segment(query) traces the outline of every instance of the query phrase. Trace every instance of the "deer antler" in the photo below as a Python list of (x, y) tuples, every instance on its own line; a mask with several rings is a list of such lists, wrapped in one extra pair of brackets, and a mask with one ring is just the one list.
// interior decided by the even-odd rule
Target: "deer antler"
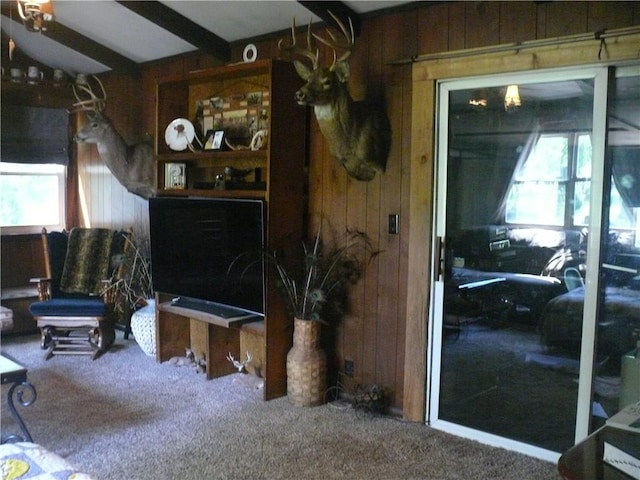
[(245, 369), (246, 365), (250, 363), (252, 359), (252, 355), (248, 350), (246, 353), (247, 358), (245, 361), (241, 362), (237, 360), (232, 356), (230, 352), (228, 354), (226, 358), (229, 361), (237, 368), (239, 372), (241, 372)]
[(319, 53), (317, 48), (314, 53), (311, 37), (312, 36), (311, 29), (311, 21), (309, 22), (306, 35), (307, 45), (306, 49), (297, 45), (296, 35), (295, 30), (296, 30), (295, 17), (292, 20), (292, 24), (291, 31), (292, 41), (291, 45), (282, 47), (283, 39), (279, 39), (278, 46), (279, 50), (301, 55), (311, 60), (312, 66), (314, 70), (318, 68), (318, 59)]
[[(94, 75), (91, 75), (99, 85), (102, 92), (102, 97), (100, 97), (94, 93), (90, 83), (82, 83), (72, 84), (72, 89), (75, 97), (78, 101), (73, 104), (73, 108), (68, 113), (72, 113), (80, 111), (96, 112), (104, 110), (106, 103), (107, 95), (103, 85), (99, 78)], [(83, 92), (89, 96), (89, 98), (82, 98), (80, 94)]]
[[(327, 34), (331, 37), (331, 41), (321, 37), (314, 33), (313, 37), (333, 50), (333, 63), (329, 69), (333, 69), (337, 63), (346, 60), (351, 54), (355, 44), (355, 38), (353, 24), (351, 19), (349, 16), (349, 31), (340, 19), (330, 11), (328, 12), (334, 20), (340, 29), (346, 40), (344, 43), (340, 43), (333, 34), (330, 29), (326, 29)], [(337, 58), (336, 50), (346, 50), (344, 54), (339, 58)]]

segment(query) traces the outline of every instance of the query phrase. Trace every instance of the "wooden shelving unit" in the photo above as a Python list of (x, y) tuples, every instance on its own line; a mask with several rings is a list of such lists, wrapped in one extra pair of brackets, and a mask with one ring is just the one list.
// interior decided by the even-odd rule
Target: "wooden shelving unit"
[[(157, 184), (159, 196), (189, 196), (264, 199), (266, 207), (266, 241), (268, 248), (298, 249), (302, 237), (304, 204), (304, 168), (306, 152), (307, 110), (295, 103), (294, 96), (300, 81), (291, 63), (275, 60), (266, 60), (195, 71), (183, 77), (174, 76), (161, 79), (156, 84), (156, 134)], [(267, 146), (258, 150), (219, 151), (215, 150), (174, 152), (166, 145), (164, 133), (168, 124), (178, 117), (195, 122), (198, 100), (216, 97), (244, 97), (255, 91), (265, 92), (269, 103), (263, 101), (261, 107), (268, 112), (261, 125), (269, 130)], [(162, 307), (170, 298), (171, 292), (158, 294), (157, 361), (165, 361), (173, 356), (184, 355), (185, 345), (202, 350), (211, 366), (207, 374), (208, 378), (233, 372), (225, 365), (227, 352), (239, 354), (242, 321), (223, 327), (214, 319), (205, 322), (200, 313), (189, 314)], [(264, 364), (261, 369), (265, 381), (264, 398), (268, 400), (286, 394), (286, 355), (292, 343), (292, 321), (280, 296), (275, 290), (272, 273), (268, 271), (267, 284), (266, 312), (262, 328), (253, 328), (251, 333), (262, 332)], [(245, 180), (247, 188), (213, 188), (217, 175), (224, 175), (225, 167), (254, 170)], [(165, 188), (165, 167), (166, 163), (184, 163), (186, 172), (186, 184), (184, 189)]]

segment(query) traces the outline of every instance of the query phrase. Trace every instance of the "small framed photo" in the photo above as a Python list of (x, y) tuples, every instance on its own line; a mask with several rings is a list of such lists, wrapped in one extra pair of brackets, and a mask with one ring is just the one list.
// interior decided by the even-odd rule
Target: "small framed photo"
[(221, 150), (223, 147), (224, 134), (224, 130), (209, 130), (206, 135), (205, 139), (204, 150)]
[(165, 163), (165, 189), (186, 189), (186, 163)]

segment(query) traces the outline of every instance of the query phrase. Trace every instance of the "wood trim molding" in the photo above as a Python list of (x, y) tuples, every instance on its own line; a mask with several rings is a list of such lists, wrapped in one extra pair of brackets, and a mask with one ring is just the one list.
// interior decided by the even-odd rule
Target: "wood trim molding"
[(474, 56), (431, 60), (413, 64), (413, 81), (411, 143), (410, 202), (409, 221), (410, 225), (408, 257), (406, 341), (405, 345), (404, 412), (405, 418), (416, 421), (426, 421), (428, 329), (431, 285), (433, 221), (435, 174), (435, 154), (436, 84), (438, 80), (469, 76), (470, 71), (474, 76), (567, 67), (603, 65), (622, 65), (640, 62), (640, 34), (606, 38), (602, 44), (600, 40), (582, 40), (567, 44), (529, 49), (525, 52), (513, 51), (494, 53), (480, 53)]
[(410, 177), (409, 234), (408, 257), (407, 307), (403, 407), (405, 418), (414, 421), (425, 421), (427, 359), (427, 335), (429, 302), (431, 287), (430, 274), (432, 267), (432, 239), (434, 176), (435, 128), (435, 104), (436, 82), (432, 80), (417, 80), (414, 75), (412, 92), (411, 173)]
[(604, 66), (614, 64), (619, 65), (626, 62), (640, 61), (640, 34), (611, 37), (601, 40), (592, 39), (554, 46), (546, 46), (519, 51), (515, 46), (513, 51), (493, 53), (483, 53), (470, 57), (461, 57), (420, 62), (416, 63), (413, 70), (414, 81), (420, 79), (432, 79), (436, 80), (469, 76), (469, 72), (473, 72), (473, 76), (551, 68), (570, 67), (586, 65), (600, 65)]

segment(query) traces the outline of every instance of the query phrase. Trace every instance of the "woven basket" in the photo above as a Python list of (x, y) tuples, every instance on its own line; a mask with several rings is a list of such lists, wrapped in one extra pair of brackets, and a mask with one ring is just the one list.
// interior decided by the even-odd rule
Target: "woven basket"
[(145, 354), (152, 357), (156, 357), (156, 323), (155, 300), (147, 300), (148, 304), (142, 308), (133, 313), (131, 319), (131, 329), (136, 341)]
[(321, 323), (317, 322), (295, 319), (293, 346), (287, 356), (287, 396), (292, 404), (298, 406), (314, 406), (323, 404), (325, 400), (326, 380), (326, 353), (319, 347)]

